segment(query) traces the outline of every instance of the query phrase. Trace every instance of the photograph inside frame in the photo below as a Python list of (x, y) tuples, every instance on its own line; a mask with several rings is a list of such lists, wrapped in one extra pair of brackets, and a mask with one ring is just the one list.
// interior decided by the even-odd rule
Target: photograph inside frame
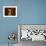
[[(25, 24), (21, 24), (23, 25), (19, 25), (20, 31), (19, 29), (20, 33), (20, 42), (21, 40), (25, 40), (38, 41), (46, 41), (46, 25), (31, 25), (27, 24), (29, 25)], [(18, 33), (19, 33), (19, 32), (18, 31)]]
[(5, 15), (8, 16), (15, 16), (16, 15), (15, 11), (17, 10), (14, 8), (5, 8)]

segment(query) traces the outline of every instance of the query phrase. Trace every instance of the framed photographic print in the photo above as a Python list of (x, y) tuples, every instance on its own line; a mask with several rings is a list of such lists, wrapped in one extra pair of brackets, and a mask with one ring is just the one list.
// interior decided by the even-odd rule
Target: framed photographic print
[(25, 40), (38, 41), (46, 41), (46, 25), (44, 24), (19, 24), (18, 27), (18, 42), (22, 42), (20, 41)]
[(17, 17), (17, 6), (3, 6), (3, 17)]

